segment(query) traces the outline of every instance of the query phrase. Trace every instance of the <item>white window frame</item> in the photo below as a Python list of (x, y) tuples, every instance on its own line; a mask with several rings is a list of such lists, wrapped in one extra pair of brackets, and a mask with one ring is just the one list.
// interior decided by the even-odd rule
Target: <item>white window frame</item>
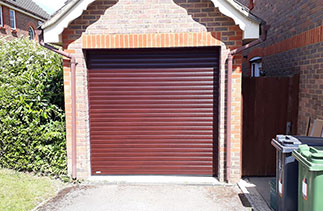
[[(34, 40), (35, 38), (35, 31), (32, 26), (29, 26), (28, 29), (28, 36), (29, 40)], [(32, 32), (32, 37), (30, 37), (30, 29)]]
[(0, 6), (0, 27), (3, 27), (4, 26), (3, 19), (3, 9), (1, 5)]
[(43, 25), (45, 23), (42, 21), (38, 21), (38, 27)]
[(250, 60), (251, 66), (251, 77), (259, 77), (261, 76), (262, 64), (262, 58), (260, 57), (255, 57)]
[[(10, 9), (9, 12), (9, 17), (10, 25), (11, 29), (16, 30), (16, 14), (15, 10)], [(14, 27), (12, 27), (11, 18), (11, 14), (13, 11), (13, 15)]]

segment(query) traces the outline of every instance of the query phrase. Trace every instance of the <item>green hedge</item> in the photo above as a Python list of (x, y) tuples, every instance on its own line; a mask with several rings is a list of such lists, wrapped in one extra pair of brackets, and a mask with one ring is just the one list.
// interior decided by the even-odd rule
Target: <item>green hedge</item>
[(65, 123), (64, 106), (63, 78), (62, 63), (62, 57), (45, 49), (34, 42), (22, 38), (9, 41), (0, 38), (0, 167), (9, 168), (21, 171), (27, 171), (56, 176), (66, 175), (67, 168), (66, 159)]

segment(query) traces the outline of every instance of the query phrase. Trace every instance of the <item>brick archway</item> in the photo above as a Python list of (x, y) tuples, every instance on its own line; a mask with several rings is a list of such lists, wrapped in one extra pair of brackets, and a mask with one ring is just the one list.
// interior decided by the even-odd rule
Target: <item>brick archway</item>
[(28, 38), (29, 36), (29, 28), (31, 27), (33, 29), (34, 33), (34, 40), (38, 41), (38, 37), (37, 33), (35, 33), (37, 28), (33, 22), (29, 22), (27, 25), (26, 31), (27, 33)]

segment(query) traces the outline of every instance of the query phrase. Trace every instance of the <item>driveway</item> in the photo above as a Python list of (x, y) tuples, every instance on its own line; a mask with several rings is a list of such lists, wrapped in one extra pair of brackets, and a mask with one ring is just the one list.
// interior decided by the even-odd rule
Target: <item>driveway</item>
[(243, 205), (239, 197), (243, 195), (237, 186), (204, 186), (182, 185), (130, 185), (128, 184), (118, 185), (96, 184), (98, 185), (79, 186), (66, 191), (60, 194), (44, 206), (38, 209), (42, 211), (46, 210), (65, 211), (105, 211), (109, 210), (114, 211), (186, 211), (217, 211), (228, 210), (232, 211), (251, 210)]

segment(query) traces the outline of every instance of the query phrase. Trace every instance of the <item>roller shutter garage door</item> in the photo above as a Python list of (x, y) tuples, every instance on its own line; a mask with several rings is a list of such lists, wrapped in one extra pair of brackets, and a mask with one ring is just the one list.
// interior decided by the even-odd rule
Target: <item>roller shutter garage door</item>
[(92, 175), (200, 175), (211, 176), (215, 175), (217, 170), (218, 86), (219, 48), (213, 47), (206, 47), (202, 48), (135, 49), (117, 50), (89, 50), (85, 52), (87, 58), (90, 120), (91, 171)]

